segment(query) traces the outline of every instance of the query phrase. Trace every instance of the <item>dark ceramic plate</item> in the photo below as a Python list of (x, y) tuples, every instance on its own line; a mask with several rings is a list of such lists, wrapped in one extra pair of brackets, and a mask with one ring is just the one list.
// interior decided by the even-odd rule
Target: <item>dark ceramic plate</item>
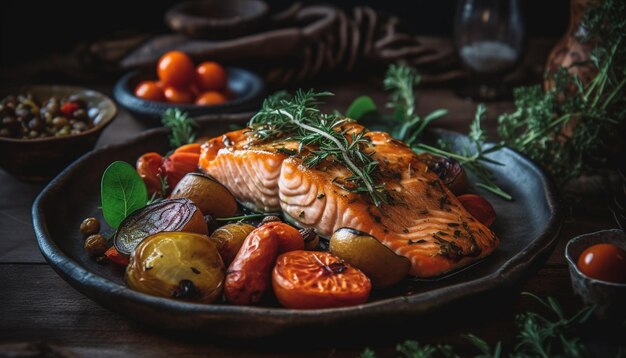
[[(407, 282), (390, 291), (376, 293), (368, 304), (351, 307), (315, 310), (293, 310), (280, 308), (270, 301), (266, 307), (247, 307), (219, 304), (203, 305), (150, 296), (131, 290), (124, 285), (122, 272), (110, 266), (102, 266), (86, 255), (82, 247), (83, 240), (78, 230), (81, 219), (91, 215), (98, 215), (100, 177), (104, 170), (112, 161), (121, 160), (133, 163), (142, 154), (149, 151), (167, 152), (167, 130), (154, 129), (125, 144), (106, 147), (86, 155), (69, 167), (49, 184), (38, 197), (33, 206), (34, 229), (43, 255), (58, 274), (78, 290), (102, 305), (125, 316), (157, 327), (175, 329), (200, 329), (223, 336), (252, 337), (263, 337), (290, 332), (324, 332), (342, 327), (358, 328), (364, 331), (378, 330), (386, 324), (401, 327), (403, 322), (419, 323), (419, 316), (458, 306), (486, 307), (488, 299), (501, 299), (517, 289), (522, 282), (544, 263), (553, 247), (562, 222), (553, 185), (534, 164), (512, 150), (506, 149), (492, 155), (494, 159), (507, 165), (492, 167), (502, 187), (513, 195), (514, 201), (506, 201), (487, 193), (482, 193), (494, 206), (499, 215), (492, 228), (501, 239), (501, 246), (490, 256), (474, 265), (442, 278)], [(467, 138), (450, 132), (436, 131), (434, 137), (444, 137), (461, 144)], [(209, 135), (223, 133), (228, 125), (224, 122), (211, 128)]]
[(160, 117), (168, 108), (178, 108), (186, 112), (193, 117), (213, 114), (243, 112), (256, 109), (264, 97), (264, 82), (259, 76), (252, 72), (242, 68), (232, 67), (227, 67), (228, 79), (228, 88), (233, 94), (233, 98), (226, 103), (208, 106), (200, 106), (192, 104), (175, 104), (164, 102), (149, 101), (134, 96), (134, 89), (141, 80), (154, 80), (157, 76), (153, 73), (147, 73), (134, 70), (125, 75), (114, 85), (113, 95), (117, 102), (127, 110), (134, 114), (136, 118), (149, 125), (160, 126)]

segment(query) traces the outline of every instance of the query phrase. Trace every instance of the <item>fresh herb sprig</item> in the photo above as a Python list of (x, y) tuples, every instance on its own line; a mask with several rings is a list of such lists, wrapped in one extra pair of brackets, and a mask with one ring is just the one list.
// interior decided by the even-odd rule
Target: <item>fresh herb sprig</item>
[(195, 129), (198, 127), (197, 123), (192, 119), (188, 117), (187, 113), (177, 108), (171, 108), (166, 110), (162, 117), (162, 124), (171, 130), (170, 138), (170, 146), (174, 149), (187, 144), (194, 143), (196, 136)]
[(434, 120), (444, 116), (449, 112), (445, 109), (438, 109), (425, 116), (423, 118), (416, 114), (416, 97), (414, 91), (414, 87), (420, 83), (421, 78), (413, 68), (407, 66), (391, 64), (389, 67), (383, 82), (385, 89), (390, 92), (387, 107), (394, 109), (394, 114), (393, 118), (397, 124), (392, 130), (391, 133), (394, 137), (403, 141), (410, 146), (414, 146), (427, 125)]
[(470, 126), (468, 137), (470, 143), (469, 147), (458, 149), (451, 148), (450, 144), (442, 140), (439, 144), (439, 148), (422, 143), (418, 143), (413, 146), (414, 150), (418, 152), (427, 152), (442, 156), (446, 156), (456, 160), (466, 169), (475, 175), (477, 179), (476, 186), (499, 196), (507, 200), (512, 200), (512, 196), (497, 185), (492, 173), (485, 164), (490, 164), (502, 166), (503, 164), (488, 157), (489, 154), (496, 152), (505, 147), (502, 143), (486, 146), (487, 135), (481, 124), (486, 114), (486, 107), (482, 104), (478, 104), (475, 116)]
[[(400, 65), (390, 65), (383, 81), (385, 89), (390, 92), (387, 107), (394, 109), (394, 115), (390, 118), (380, 114), (377, 115), (386, 123), (390, 125), (389, 131), (393, 137), (403, 141), (418, 153), (427, 152), (437, 155), (450, 157), (460, 162), (463, 167), (474, 174), (477, 179), (476, 186), (491, 192), (507, 200), (512, 200), (512, 196), (497, 185), (492, 173), (485, 164), (503, 165), (487, 156), (501, 149), (504, 145), (500, 144), (487, 146), (483, 143), (487, 140), (487, 136), (481, 125), (487, 109), (482, 104), (478, 106), (474, 120), (470, 126), (469, 138), (471, 146), (458, 150), (442, 142), (436, 147), (420, 142), (421, 136), (426, 127), (433, 121), (446, 115), (448, 110), (438, 109), (423, 117), (416, 114), (416, 99), (414, 88), (420, 83), (420, 77), (412, 67)], [(348, 109), (348, 116), (355, 115), (356, 120), (368, 113), (375, 112), (376, 108), (370, 97), (358, 97)]]
[[(544, 91), (540, 86), (522, 87), (514, 90), (516, 111), (499, 116), (498, 130), (502, 140), (509, 146), (527, 155), (549, 172), (560, 186), (581, 175), (601, 173), (606, 168), (606, 144), (614, 135), (619, 126), (626, 126), (626, 97), (623, 93), (626, 83), (626, 5), (623, 1), (607, 0), (590, 5), (583, 21), (586, 34), (582, 37), (582, 41), (594, 41), (597, 45), (591, 56), (591, 61), (575, 63), (552, 74), (552, 86)], [(581, 66), (592, 69), (597, 73), (593, 79), (585, 83), (576, 75), (569, 71)]]
[[(551, 357), (587, 357), (587, 350), (584, 344), (574, 334), (579, 327), (590, 318), (595, 308), (594, 306), (585, 307), (570, 317), (566, 316), (563, 309), (559, 303), (551, 297), (544, 300), (533, 294), (526, 292), (521, 294), (531, 297), (549, 310), (552, 317), (547, 317), (531, 311), (525, 312), (517, 315), (515, 324), (518, 330), (515, 344), (507, 356), (512, 358)], [(450, 345), (435, 345), (421, 344), (415, 341), (409, 340), (395, 346), (401, 357), (459, 357)], [(472, 334), (462, 336), (480, 352), (474, 357), (489, 358), (500, 358), (505, 357), (502, 342), (497, 342), (494, 347), (479, 337)], [(376, 358), (376, 353), (367, 347), (360, 356), (364, 358)]]
[(298, 153), (306, 153), (303, 158), (303, 164), (308, 167), (314, 167), (326, 159), (330, 159), (343, 165), (353, 174), (343, 180), (350, 185), (343, 187), (349, 191), (368, 194), (376, 206), (380, 206), (388, 201), (388, 195), (384, 188), (384, 184), (376, 183), (380, 173), (378, 162), (372, 158), (372, 152), (365, 151), (371, 144), (364, 129), (357, 133), (352, 132), (347, 136), (347, 131), (340, 129), (342, 125), (352, 120), (333, 114), (322, 114), (318, 107), (320, 99), (333, 94), (326, 92), (319, 92), (298, 90), (292, 98), (284, 93), (269, 97), (264, 102), (262, 108), (252, 118), (248, 124), (254, 136), (261, 141), (281, 138), (292, 139), (300, 143)]

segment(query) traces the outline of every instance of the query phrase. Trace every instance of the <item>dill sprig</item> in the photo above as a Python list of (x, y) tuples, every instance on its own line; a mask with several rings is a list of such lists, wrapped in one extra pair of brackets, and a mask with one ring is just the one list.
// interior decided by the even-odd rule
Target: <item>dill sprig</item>
[(328, 159), (344, 165), (353, 175), (343, 179), (348, 185), (344, 185), (337, 181), (335, 183), (350, 191), (368, 194), (375, 206), (380, 206), (388, 201), (388, 195), (384, 188), (384, 184), (377, 184), (375, 179), (380, 175), (378, 163), (372, 157), (373, 151), (366, 153), (365, 149), (371, 147), (370, 139), (365, 136), (366, 130), (364, 129), (357, 133), (341, 129), (342, 125), (353, 120), (333, 114), (322, 114), (318, 107), (321, 98), (332, 95), (328, 92), (319, 92), (298, 90), (293, 98), (282, 92), (265, 100), (261, 109), (252, 118), (248, 124), (253, 134), (259, 141), (263, 141), (281, 138), (291, 139), (299, 142), (298, 154), (303, 154), (306, 148), (306, 153), (303, 158), (303, 164), (308, 167), (313, 167)]
[(165, 111), (162, 118), (162, 124), (171, 130), (171, 133), (169, 137), (170, 141), (170, 146), (174, 149), (186, 144), (193, 143), (196, 137), (195, 128), (197, 128), (197, 124), (193, 119), (189, 118), (186, 112), (182, 112), (179, 108), (170, 108)]

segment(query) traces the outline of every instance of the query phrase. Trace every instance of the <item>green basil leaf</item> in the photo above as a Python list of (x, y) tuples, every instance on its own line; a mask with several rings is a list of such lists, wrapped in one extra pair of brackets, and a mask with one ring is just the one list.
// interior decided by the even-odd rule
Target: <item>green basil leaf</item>
[(346, 112), (346, 116), (352, 119), (358, 120), (368, 113), (377, 110), (376, 105), (371, 97), (367, 96), (360, 96), (353, 101)]
[(103, 175), (101, 183), (101, 198), (103, 215), (107, 223), (113, 228), (117, 229), (121, 222), (131, 213), (136, 210), (145, 206), (148, 200), (147, 187), (133, 166), (123, 161), (116, 161), (109, 165)]

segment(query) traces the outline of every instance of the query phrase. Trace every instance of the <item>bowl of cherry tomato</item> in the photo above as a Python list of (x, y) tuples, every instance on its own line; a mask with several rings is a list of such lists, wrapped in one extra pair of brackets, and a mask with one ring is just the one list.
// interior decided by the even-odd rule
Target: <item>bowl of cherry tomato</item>
[(113, 90), (113, 94), (118, 103), (133, 114), (139, 119), (151, 124), (159, 124), (161, 115), (169, 108), (178, 108), (186, 112), (192, 117), (220, 113), (234, 113), (254, 110), (260, 105), (264, 92), (264, 84), (262, 79), (254, 73), (242, 68), (234, 67), (225, 67), (214, 61), (205, 61), (195, 64), (188, 55), (179, 51), (170, 51), (162, 56), (157, 64), (156, 75), (152, 72), (135, 70), (122, 77), (116, 84)]
[(569, 269), (574, 292), (581, 297), (586, 304), (596, 306), (595, 314), (600, 318), (623, 317), (626, 313), (626, 235), (623, 230), (605, 230), (575, 237), (568, 242), (565, 250), (565, 254)]

